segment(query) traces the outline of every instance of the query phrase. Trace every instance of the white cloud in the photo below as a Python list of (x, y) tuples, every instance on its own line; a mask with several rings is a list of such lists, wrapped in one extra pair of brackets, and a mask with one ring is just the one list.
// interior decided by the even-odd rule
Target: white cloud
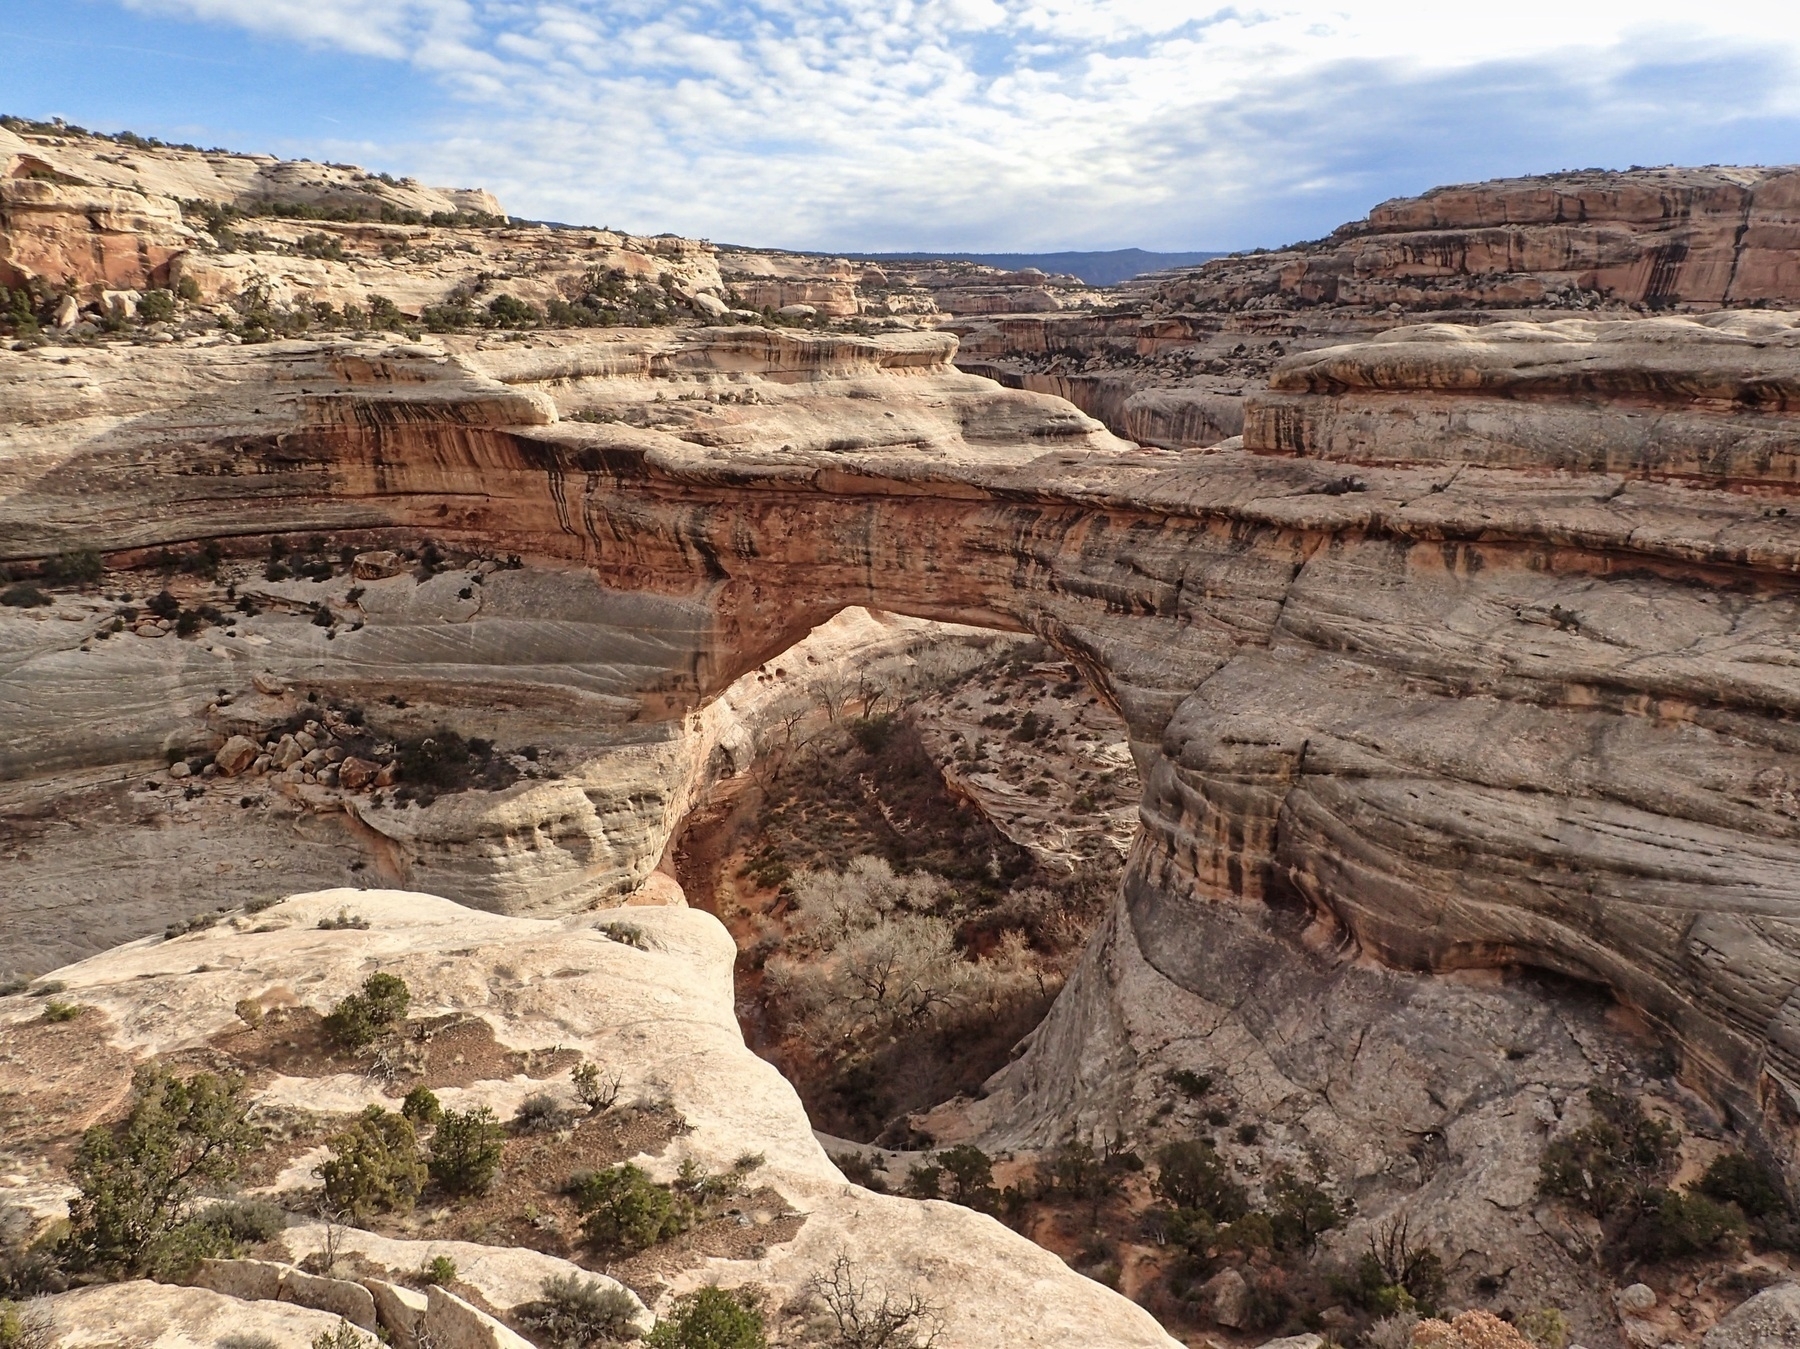
[(389, 161), (441, 180), (484, 183), (521, 214), (806, 246), (1197, 246), (1279, 241), (1281, 222), (1365, 207), (1393, 185), (1556, 167), (1623, 154), (1652, 162), (1778, 144), (1800, 119), (1800, 21), (1790, 4), (1739, 3), (1710, 13), (1664, 0), (1517, 0), (1502, 11), (1414, 0), (1222, 5), (1213, 0), (678, 0), (122, 0), (129, 8), (202, 20), (411, 65), (458, 96), (469, 112), (434, 144), (379, 147)]

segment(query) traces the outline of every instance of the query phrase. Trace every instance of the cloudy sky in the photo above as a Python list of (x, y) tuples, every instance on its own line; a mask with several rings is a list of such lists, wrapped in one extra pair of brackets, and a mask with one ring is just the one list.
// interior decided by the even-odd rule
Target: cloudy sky
[(733, 241), (828, 249), (1243, 248), (1317, 236), (1384, 199), (1443, 183), (1572, 167), (1800, 161), (1800, 2), (1705, 5), (1648, 0), (1522, 0), (1483, 6), (1434, 0), (1352, 0), (1224, 6), (1202, 0), (159, 0), (6, 0), (0, 7), (0, 111), (240, 149), (359, 163), (445, 185), (486, 185), (517, 215)]

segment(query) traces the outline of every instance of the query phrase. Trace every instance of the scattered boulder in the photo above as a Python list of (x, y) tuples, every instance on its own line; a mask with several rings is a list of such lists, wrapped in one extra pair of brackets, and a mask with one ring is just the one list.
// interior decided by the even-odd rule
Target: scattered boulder
[(1619, 1291), (1614, 1296), (1615, 1303), (1623, 1313), (1642, 1313), (1653, 1309), (1657, 1303), (1657, 1295), (1647, 1284), (1635, 1283)]
[(706, 293), (697, 293), (692, 298), (691, 304), (696, 311), (709, 317), (718, 318), (725, 317), (729, 312), (729, 306), (717, 297)]
[(306, 752), (300, 745), (296, 737), (291, 734), (283, 734), (272, 754), (272, 765), (278, 769), (286, 769), (299, 761)]
[(349, 756), (343, 760), (338, 769), (339, 784), (346, 790), (359, 791), (371, 785), (382, 768), (380, 764), (354, 756)]
[(813, 305), (797, 303), (782, 306), (776, 311), (779, 316), (787, 318), (811, 318), (817, 316), (818, 310)]
[(1229, 1267), (1210, 1278), (1200, 1289), (1213, 1318), (1218, 1324), (1233, 1329), (1242, 1329), (1247, 1319), (1249, 1289), (1247, 1282), (1238, 1270)]
[(405, 563), (396, 552), (389, 550), (381, 550), (357, 554), (352, 561), (352, 574), (355, 579), (364, 580), (383, 579), (397, 575), (405, 569)]
[(1800, 1284), (1789, 1282), (1768, 1288), (1739, 1306), (1706, 1332), (1701, 1341), (1702, 1349), (1788, 1349), (1800, 1343)]
[(258, 672), (252, 676), (252, 686), (259, 693), (270, 696), (281, 696), (289, 692), (286, 683), (271, 672)]
[(232, 735), (215, 755), (214, 764), (220, 773), (228, 777), (237, 776), (253, 765), (261, 751), (256, 742), (242, 735)]
[(433, 1286), (427, 1291), (428, 1305), (423, 1327), (434, 1349), (534, 1349), (531, 1343), (490, 1316), (439, 1287)]
[(1268, 1341), (1258, 1347), (1258, 1349), (1324, 1349), (1325, 1342), (1319, 1334), (1307, 1333), (1301, 1335), (1286, 1337)]
[(73, 295), (64, 295), (57, 305), (53, 321), (55, 328), (65, 330), (73, 328), (80, 318), (79, 304)]
[(102, 308), (104, 313), (120, 319), (134, 318), (137, 313), (137, 308), (142, 296), (138, 290), (127, 290), (115, 291), (102, 291)]
[(185, 779), (191, 775), (191, 767), (184, 761), (178, 760), (169, 767), (169, 776), (174, 779)]

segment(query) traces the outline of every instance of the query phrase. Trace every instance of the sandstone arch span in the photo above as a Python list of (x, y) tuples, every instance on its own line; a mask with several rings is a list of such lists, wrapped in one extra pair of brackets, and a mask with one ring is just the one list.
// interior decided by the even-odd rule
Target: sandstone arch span
[[(1787, 515), (1800, 336), (1786, 316), (1426, 330), (1293, 361), (1250, 415), (1248, 444), (1189, 456), (1128, 447), (1066, 405), (955, 373), (950, 339), (917, 334), (873, 339), (712, 330), (447, 349), (302, 345), (107, 356), (105, 406), (81, 386), (85, 365), (46, 381), (36, 358), (0, 356), (17, 428), (0, 464), (7, 553), (25, 559), (95, 543), (120, 560), (203, 537), (254, 551), (270, 533), (324, 530), (364, 543), (429, 534), (582, 565), (618, 604), (588, 637), (632, 648), (582, 680), (626, 726), (667, 725), (846, 605), (1039, 633), (1086, 669), (1128, 722), (1147, 793), (1127, 898), (1142, 957), (1176, 984), (1204, 977), (1205, 953), (1183, 948), (1196, 911), (1303, 899), (1310, 945), (1407, 969), (1532, 964), (1602, 983), (1670, 1037), (1691, 1079), (1785, 1150), (1800, 1093), (1800, 763), (1799, 516)], [(1754, 474), (1718, 454), (1686, 459), (1630, 437), (1643, 428), (1761, 438)], [(319, 678), (380, 680), (377, 641), (350, 638), (313, 654)], [(507, 667), (505, 648), (465, 652), (465, 666)], [(1604, 453), (1547, 455), (1586, 434)], [(679, 754), (657, 772), (694, 772)]]

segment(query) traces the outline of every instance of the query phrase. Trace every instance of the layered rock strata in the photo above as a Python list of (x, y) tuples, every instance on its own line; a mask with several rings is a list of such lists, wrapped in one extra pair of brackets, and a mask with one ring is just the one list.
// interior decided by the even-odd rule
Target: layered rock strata
[[(722, 329), (445, 350), (303, 346), (120, 354), (99, 389), (85, 363), (46, 381), (39, 357), (3, 357), (15, 420), (1, 532), (16, 559), (97, 543), (125, 562), (138, 550), (208, 537), (257, 551), (269, 531), (423, 532), (585, 565), (598, 582), (593, 601), (648, 620), (582, 686), (646, 728), (679, 717), (849, 604), (1041, 634), (1082, 667), (1128, 722), (1147, 793), (1128, 895), (1143, 957), (1179, 987), (1191, 982), (1185, 933), (1220, 905), (1300, 905), (1315, 943), (1413, 970), (1535, 966), (1603, 984), (1669, 1037), (1692, 1080), (1785, 1153), (1800, 1075), (1790, 1030), (1800, 973), (1794, 918), (1794, 582), (1800, 523), (1788, 515), (1780, 422), (1800, 352), (1793, 319), (1773, 314), (1651, 324), (1426, 330), (1282, 369), (1266, 412), (1253, 409), (1244, 448), (1187, 456), (1128, 448), (1067, 406), (956, 374), (945, 337), (858, 339)], [(1399, 421), (1381, 397), (1473, 368), (1444, 417), (1498, 416), (1482, 389), (1519, 386), (1504, 439), (1479, 426), (1429, 458), (1383, 449), (1356, 428)], [(1735, 419), (1764, 439), (1767, 470), (1693, 463), (1655, 449), (1659, 417)], [(62, 723), (42, 673), (13, 674), (30, 726), (15, 741), (19, 765), (57, 743), (64, 771), (118, 761), (90, 732)], [(376, 678), (371, 641), (351, 632), (316, 647), (315, 681)], [(1531, 457), (1575, 423), (1612, 446), (1599, 460), (1552, 464)], [(1642, 418), (1621, 422), (1616, 397), (1633, 369)], [(669, 824), (652, 822), (638, 848), (646, 868)], [(1536, 377), (1547, 351), (1566, 363), (1560, 382)], [(467, 650), (461, 679), (500, 655)], [(81, 669), (73, 651), (41, 669)]]
[(1418, 197), (1388, 201), (1317, 243), (1217, 260), (1161, 289), (1163, 302), (1206, 308), (1399, 305), (1408, 310), (1519, 308), (1537, 306), (1588, 308), (1604, 303), (1696, 310), (1800, 301), (1800, 169), (1789, 167), (1636, 168), (1627, 172), (1583, 171), (1436, 188)]
[(1239, 433), (1244, 397), (1257, 392), (1281, 356), (1371, 336), (1396, 324), (1438, 318), (1477, 324), (1509, 317), (1547, 320), (1582, 311), (1612, 314), (1790, 305), (1800, 301), (1800, 173), (1790, 168), (1669, 168), (1549, 175), (1435, 189), (1419, 197), (1391, 200), (1320, 241), (1217, 259), (1195, 269), (1140, 279), (1113, 290), (1105, 313), (1029, 315), (961, 320), (950, 325), (964, 337), (962, 365), (1011, 385), (1063, 395), (1128, 439), (1168, 446), (1205, 446)]

